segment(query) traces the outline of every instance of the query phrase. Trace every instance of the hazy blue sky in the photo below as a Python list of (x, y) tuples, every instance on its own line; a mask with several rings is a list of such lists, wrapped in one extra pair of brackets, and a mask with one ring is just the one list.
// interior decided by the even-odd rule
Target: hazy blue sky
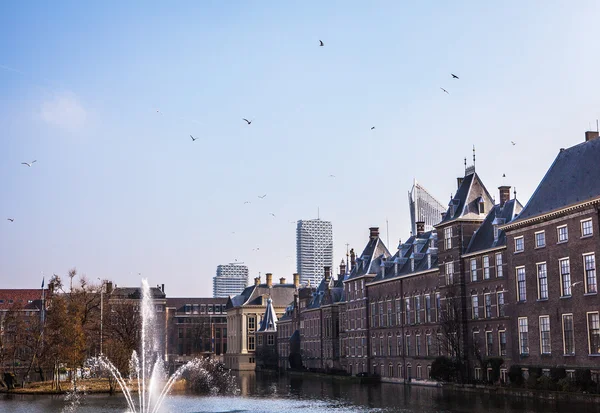
[[(250, 1), (126, 2), (4, 2), (0, 3), (0, 272), (1, 288), (39, 288), (42, 273), (63, 275), (73, 266), (92, 280), (110, 278), (120, 285), (139, 285), (139, 272), (153, 284), (165, 283), (169, 296), (210, 296), (216, 265), (237, 260), (248, 264), (253, 277), (260, 271), (291, 278), (295, 264), (295, 220), (320, 217), (333, 221), (335, 266), (345, 254), (347, 242), (360, 252), (366, 243), (369, 226), (380, 226), (386, 239), (385, 223), (388, 218), (391, 249), (410, 234), (407, 195), (414, 177), (446, 205), (475, 143), (478, 173), (494, 195), (506, 174), (505, 184), (516, 185), (520, 202), (526, 202), (559, 150), (583, 141), (585, 131), (600, 115), (599, 73), (600, 3), (596, 1), (416, 2), (382, 1)], [(19, 163), (37, 159), (31, 168)], [(255, 119), (249, 127), (241, 119)]]

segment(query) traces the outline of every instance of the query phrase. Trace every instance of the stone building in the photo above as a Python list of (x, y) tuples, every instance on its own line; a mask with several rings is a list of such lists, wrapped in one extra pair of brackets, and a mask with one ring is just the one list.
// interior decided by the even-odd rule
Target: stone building
[(541, 367), (548, 375), (550, 367), (563, 367), (571, 377), (577, 368), (589, 368), (598, 383), (600, 367), (600, 323), (597, 278), (597, 261), (600, 250), (600, 228), (599, 224), (600, 194), (600, 140), (597, 132), (586, 132), (586, 142), (560, 151), (529, 201), (516, 219), (502, 226), (507, 238), (507, 281), (511, 287), (507, 296), (507, 314), (510, 318), (510, 329), (516, 333), (512, 336), (512, 362), (524, 368)]
[(277, 337), (277, 323), (278, 319), (274, 309), (272, 300), (269, 296), (267, 300), (267, 304), (264, 315), (263, 315), (259, 330), (255, 333), (256, 337), (256, 370), (267, 369), (277, 370), (278, 366)]
[(266, 283), (261, 283), (260, 277), (254, 278), (254, 285), (248, 287), (239, 295), (229, 298), (226, 305), (227, 317), (227, 352), (225, 356), (225, 363), (227, 368), (235, 370), (255, 370), (256, 362), (256, 338), (255, 333), (259, 329), (261, 320), (266, 308), (268, 299), (271, 298), (273, 307), (278, 318), (282, 317), (289, 303), (293, 301), (294, 295), (299, 286), (299, 280), (296, 276), (293, 284), (286, 283), (285, 278), (281, 278), (279, 284), (273, 284), (272, 279), (272, 274), (268, 273), (266, 277)]

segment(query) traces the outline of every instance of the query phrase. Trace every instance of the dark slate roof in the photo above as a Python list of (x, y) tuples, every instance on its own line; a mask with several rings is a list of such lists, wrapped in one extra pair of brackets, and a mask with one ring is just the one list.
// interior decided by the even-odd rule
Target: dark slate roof
[(266, 284), (260, 284), (247, 287), (239, 295), (230, 297), (227, 302), (227, 308), (230, 308), (245, 305), (264, 305), (262, 298), (264, 296), (270, 296), (273, 300), (274, 306), (281, 307), (292, 301), (294, 292), (297, 287), (293, 284), (274, 284), (270, 287)]
[(184, 312), (185, 305), (188, 304), (195, 305), (193, 304), (202, 305), (206, 305), (210, 304), (217, 305), (222, 305), (227, 303), (228, 299), (226, 298), (210, 298), (206, 297), (186, 298), (173, 297), (171, 298), (167, 298), (167, 307), (171, 308), (175, 308), (177, 312)]
[(379, 262), (381, 258), (388, 259), (391, 255), (387, 248), (379, 237), (372, 237), (368, 242), (360, 257), (356, 260), (356, 264), (344, 281), (360, 277), (366, 274), (375, 274), (379, 268)]
[(530, 199), (516, 219), (514, 223), (569, 206), (600, 197), (600, 139), (597, 138), (560, 151)]
[(504, 231), (499, 230), (497, 239), (494, 239), (494, 225), (502, 225), (511, 222), (514, 218), (523, 208), (519, 201), (515, 199), (511, 199), (501, 208), (499, 204), (494, 206), (481, 225), (475, 232), (465, 253), (466, 254), (506, 245), (506, 237)]
[[(142, 287), (117, 287), (119, 288), (114, 288), (111, 294), (111, 298), (130, 299), (142, 299)], [(162, 299), (166, 298), (166, 294), (158, 287), (151, 287), (150, 292), (153, 299)]]
[[(411, 236), (406, 242), (402, 244), (394, 256), (384, 261), (382, 266), (376, 277), (371, 282), (380, 281), (400, 277), (427, 270), (437, 268), (438, 264), (437, 237), (436, 231), (429, 231), (417, 236)], [(412, 267), (411, 260), (414, 260), (414, 268)], [(428, 254), (431, 258), (429, 263)]]
[(292, 320), (295, 306), (295, 302), (293, 300), (286, 308), (284, 315), (280, 318), (279, 318), (278, 322)]
[(277, 331), (276, 324), (278, 320), (273, 307), (273, 303), (271, 298), (268, 298), (266, 307), (262, 322), (260, 324), (259, 332)]
[(478, 211), (478, 203), (483, 202), (485, 206), (485, 214), (493, 207), (493, 201), (491, 196), (476, 173), (465, 176), (455, 195), (450, 201), (444, 218), (436, 227), (449, 222), (456, 220), (460, 218), (465, 219), (480, 219), (484, 217)]

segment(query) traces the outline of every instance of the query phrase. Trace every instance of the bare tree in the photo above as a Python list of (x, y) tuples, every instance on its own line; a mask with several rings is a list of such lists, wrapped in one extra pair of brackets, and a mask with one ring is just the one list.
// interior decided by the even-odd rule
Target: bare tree
[(465, 320), (463, 319), (464, 313), (463, 303), (457, 286), (450, 289), (445, 299), (445, 305), (442, 305), (442, 310), (439, 316), (440, 329), (439, 344), (443, 352), (454, 362), (456, 369), (456, 377), (460, 382), (464, 381), (465, 362), (467, 354), (464, 333)]

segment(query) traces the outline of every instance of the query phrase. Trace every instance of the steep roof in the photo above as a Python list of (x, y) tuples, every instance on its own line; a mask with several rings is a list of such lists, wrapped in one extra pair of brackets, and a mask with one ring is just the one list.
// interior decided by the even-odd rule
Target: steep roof
[(273, 307), (273, 300), (269, 297), (267, 301), (267, 305), (265, 311), (262, 322), (258, 331), (261, 332), (277, 331), (276, 323), (278, 322), (277, 317), (275, 311)]
[(498, 237), (494, 240), (494, 225), (502, 225), (511, 222), (514, 218), (523, 208), (519, 201), (515, 199), (511, 199), (506, 202), (504, 206), (495, 205), (486, 217), (481, 225), (474, 234), (465, 253), (466, 254), (506, 245), (506, 236), (503, 230), (498, 230)]
[(460, 219), (467, 220), (474, 220), (483, 219), (483, 215), (479, 213), (479, 203), (483, 202), (485, 214), (492, 208), (494, 204), (491, 196), (477, 174), (474, 172), (465, 176), (455, 195), (450, 201), (444, 219), (438, 224), (435, 227)]
[(521, 212), (513, 222), (514, 223), (537, 216), (600, 197), (600, 137), (580, 144), (567, 149), (561, 149), (557, 156), (530, 199)]
[(227, 304), (227, 308), (236, 307), (246, 305), (264, 305), (266, 304), (263, 299), (264, 296), (268, 296), (272, 298), (274, 306), (281, 307), (285, 306), (293, 300), (293, 295), (296, 289), (295, 284), (274, 284), (270, 287), (266, 284), (253, 285), (245, 288), (240, 295), (229, 297)]
[(228, 298), (213, 298), (205, 297), (187, 298), (173, 297), (171, 298), (167, 298), (167, 307), (171, 308), (175, 308), (177, 312), (185, 312), (185, 305), (206, 305), (210, 304), (217, 305), (222, 305), (227, 304)]
[(357, 278), (366, 274), (376, 274), (379, 268), (380, 259), (388, 259), (391, 255), (379, 236), (370, 238), (360, 257), (357, 259), (356, 264), (348, 276), (346, 280)]

